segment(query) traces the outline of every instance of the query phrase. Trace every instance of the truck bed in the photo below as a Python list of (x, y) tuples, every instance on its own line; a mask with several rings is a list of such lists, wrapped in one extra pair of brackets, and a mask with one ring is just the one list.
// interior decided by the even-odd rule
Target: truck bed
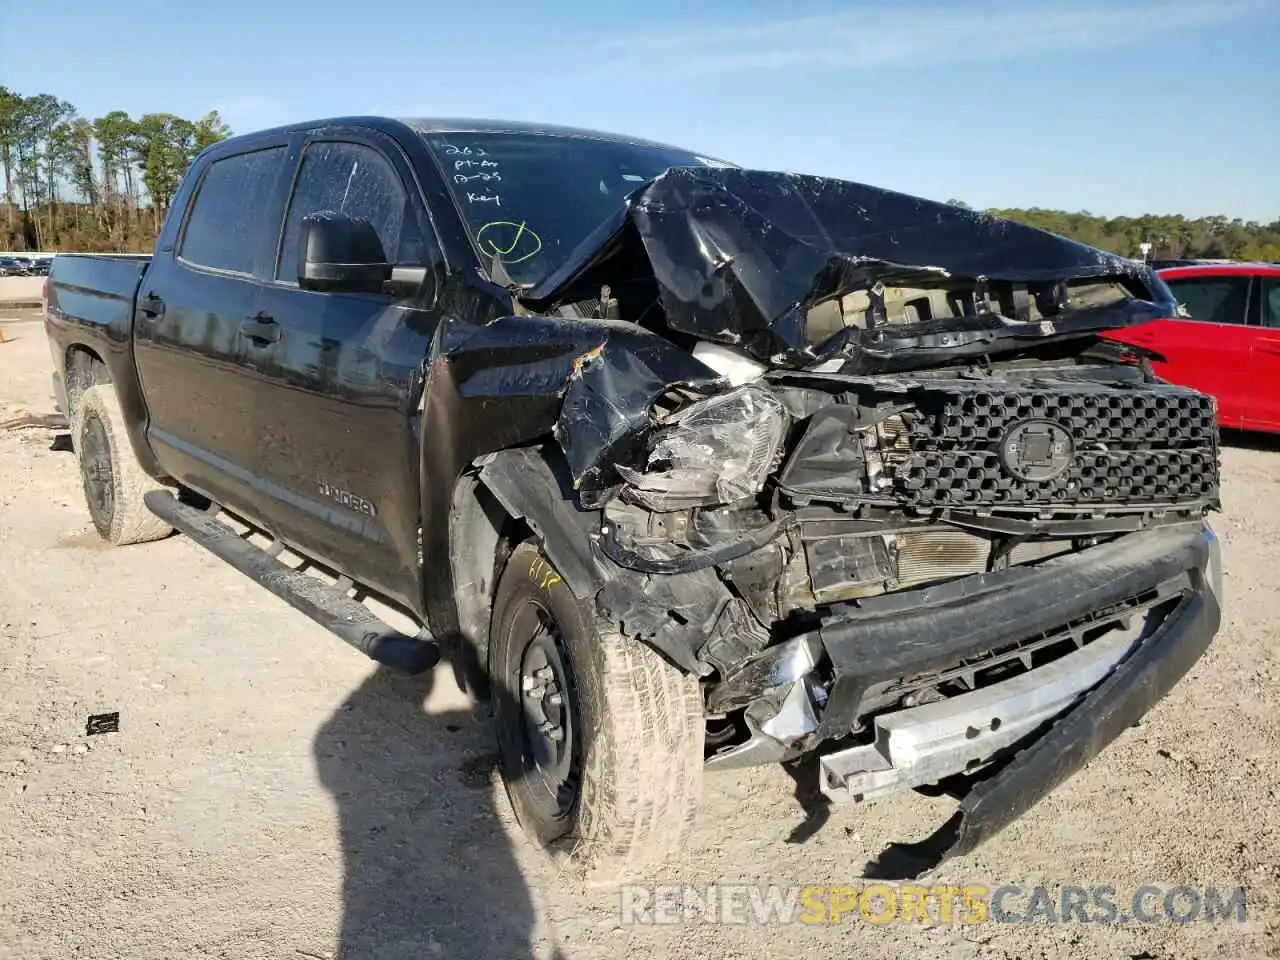
[[(113, 379), (132, 364), (131, 334), (136, 296), (144, 273), (151, 259), (149, 255), (111, 254), (98, 255), (64, 254), (56, 258), (46, 283), (45, 322), (54, 364), (54, 388), (60, 408), (70, 416), (75, 391), (103, 378), (75, 365), (90, 354), (112, 372), (106, 379)], [(123, 402), (136, 413), (139, 409), (126, 397)], [(73, 348), (80, 352), (78, 357), (71, 357)]]
[(56, 260), (49, 277), (47, 292), (47, 314), (51, 321), (128, 331), (131, 326), (134, 300), (144, 271), (151, 258), (147, 255), (60, 255)]

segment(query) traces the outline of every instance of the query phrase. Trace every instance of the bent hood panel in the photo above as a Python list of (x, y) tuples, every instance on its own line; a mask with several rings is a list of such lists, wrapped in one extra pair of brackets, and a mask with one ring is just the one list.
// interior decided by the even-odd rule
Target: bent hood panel
[(1150, 290), (1161, 289), (1155, 274), (1144, 266), (1045, 231), (950, 205), (864, 185), (827, 178), (728, 168), (673, 168), (633, 194), (626, 208), (584, 242), (567, 263), (528, 295), (530, 302), (553, 302), (571, 289), (597, 281), (600, 266), (616, 252), (630, 230), (637, 236), (649, 261), (669, 327), (677, 331), (744, 348), (762, 360), (789, 365), (806, 362), (816, 356), (806, 335), (805, 317), (812, 304), (838, 293), (922, 277), (1037, 282), (1099, 277), (1134, 277)]

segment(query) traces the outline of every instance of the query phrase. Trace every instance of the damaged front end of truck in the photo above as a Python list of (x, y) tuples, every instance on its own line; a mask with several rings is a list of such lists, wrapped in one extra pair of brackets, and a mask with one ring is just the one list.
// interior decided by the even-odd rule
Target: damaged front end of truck
[[(1104, 331), (1172, 314), (1169, 292), (1147, 268), (1053, 235), (955, 207), (840, 181), (729, 169), (678, 168), (644, 186), (551, 277), (519, 292), (521, 311), (486, 328), (482, 341), (546, 342), (551, 360), (526, 363), (526, 384), (540, 362), (555, 411), (555, 432), (587, 548), (575, 567), (600, 616), (701, 680), (706, 706), (709, 769), (818, 757), (821, 790), (832, 799), (868, 800), (902, 789), (963, 782), (961, 812), (925, 844), (897, 847), (878, 867), (884, 876), (915, 873), (981, 842), (1070, 775), (1164, 695), (1206, 648), (1218, 626), (1222, 584), (1216, 543), (1204, 518), (1219, 505), (1217, 428), (1212, 398), (1155, 380), (1143, 354), (1103, 339)], [(499, 493), (516, 489), (494, 468), (486, 478)]]

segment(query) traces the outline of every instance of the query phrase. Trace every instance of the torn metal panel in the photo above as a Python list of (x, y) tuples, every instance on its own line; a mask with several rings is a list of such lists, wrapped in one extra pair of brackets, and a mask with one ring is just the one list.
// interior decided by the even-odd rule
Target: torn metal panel
[[(680, 167), (669, 170), (632, 195), (626, 207), (587, 238), (567, 262), (525, 295), (530, 304), (550, 304), (598, 287), (639, 240), (652, 271), (668, 328), (703, 339), (737, 346), (773, 365), (801, 367), (848, 341), (855, 355), (861, 346), (873, 354), (930, 346), (954, 346), (950, 331), (966, 327), (991, 332), (1034, 317), (1055, 318), (1051, 323), (1025, 323), (1020, 336), (1055, 336), (1060, 322), (1087, 329), (1122, 326), (1170, 313), (1173, 300), (1155, 274), (1143, 265), (1028, 226), (949, 205), (864, 185), (826, 178), (741, 169)], [(910, 314), (912, 342), (905, 347), (881, 330), (898, 299), (906, 294), (920, 301)], [(1073, 298), (1064, 284), (1089, 279), (1113, 279), (1129, 291), (1122, 303), (1088, 290)], [(841, 306), (834, 327), (813, 309), (856, 290), (863, 299)], [(968, 304), (945, 303), (944, 287), (953, 298), (964, 290)]]
[(524, 520), (539, 538), (544, 551), (576, 596), (593, 596), (609, 578), (591, 552), (591, 540), (600, 523), (599, 511), (582, 511), (575, 502), (562, 459), (538, 447), (524, 447), (500, 452), (487, 459), (479, 474), (479, 480), (509, 515)]
[[(500, 451), (537, 443), (554, 434), (561, 449), (568, 497), (589, 506), (592, 494), (610, 485), (612, 468), (628, 444), (642, 444), (651, 424), (651, 408), (675, 385), (685, 384), (691, 391), (713, 393), (724, 385), (721, 376), (666, 339), (633, 324), (610, 320), (500, 312), (490, 309), (462, 284), (451, 284), (441, 294), (449, 312), (436, 329), (424, 370), (422, 396), (416, 401), (422, 445), (420, 462), (423, 552), (428, 556), (449, 556), (450, 505), (459, 476), (479, 458)], [(445, 567), (429, 567), (424, 594), (431, 618), (445, 634), (458, 629), (454, 584)]]
[(711, 665), (699, 659), (698, 654), (705, 644), (711, 645), (719, 635), (722, 627), (728, 629), (742, 622), (735, 614), (726, 614), (734, 599), (712, 569), (702, 569), (682, 574), (653, 576), (632, 573), (614, 578), (605, 584), (597, 596), (597, 606), (602, 616), (619, 624), (624, 635), (644, 641), (685, 670), (701, 675), (711, 673)]
[(565, 452), (577, 487), (587, 493), (612, 481), (613, 463), (621, 458), (625, 463), (645, 439), (652, 407), (666, 391), (679, 386), (710, 393), (724, 386), (723, 379), (687, 352), (645, 329), (620, 321), (579, 321), (585, 326), (602, 327), (608, 332), (598, 348), (581, 356), (582, 363), (575, 363), (563, 395), (563, 402), (554, 432)]
[(464, 335), (442, 345), (443, 361), (461, 402), (477, 401), (505, 410), (503, 446), (552, 432), (563, 448), (576, 487), (591, 490), (611, 479), (601, 467), (617, 459), (615, 447), (621, 443), (642, 443), (654, 403), (675, 385), (712, 393), (725, 385), (721, 376), (669, 341), (636, 325), (619, 321), (536, 315), (513, 315), (493, 319), (482, 327), (467, 327)]

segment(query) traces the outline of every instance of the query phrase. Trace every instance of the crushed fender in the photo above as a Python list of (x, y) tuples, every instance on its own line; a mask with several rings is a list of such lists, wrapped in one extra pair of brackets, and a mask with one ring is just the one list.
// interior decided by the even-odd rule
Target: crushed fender
[(686, 351), (656, 333), (623, 321), (515, 314), (472, 329), (456, 343), (443, 343), (442, 360), (462, 402), (502, 403), (506, 428), (512, 441), (552, 433), (563, 448), (575, 486), (587, 495), (613, 481), (609, 466), (620, 458), (620, 445), (638, 445), (644, 441), (655, 402), (675, 387), (709, 393), (722, 388), (725, 380)]

